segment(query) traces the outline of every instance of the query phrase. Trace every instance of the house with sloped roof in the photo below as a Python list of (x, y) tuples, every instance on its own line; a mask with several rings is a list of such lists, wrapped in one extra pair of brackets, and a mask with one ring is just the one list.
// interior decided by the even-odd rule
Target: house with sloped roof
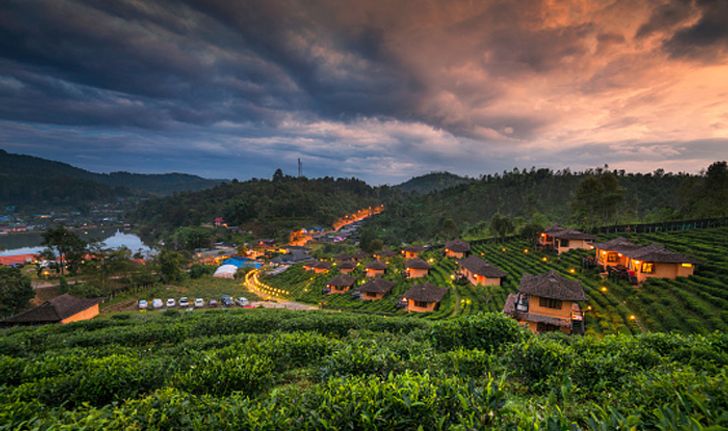
[(535, 333), (541, 333), (551, 331), (559, 331), (569, 334), (575, 333), (583, 334), (585, 326), (584, 317), (581, 305), (587, 298), (582, 286), (578, 281), (569, 279), (553, 270), (543, 274), (535, 275), (524, 275), (521, 280), (518, 293), (509, 294), (503, 309), (504, 313), (512, 317)]
[(418, 278), (425, 277), (429, 274), (430, 266), (427, 262), (422, 259), (418, 258), (413, 258), (405, 261), (405, 270), (407, 278)]
[(467, 279), (472, 285), (481, 286), (493, 285), (500, 286), (503, 278), (507, 275), (503, 270), (495, 266), (476, 256), (472, 255), (462, 259), (459, 263), (459, 274)]
[(408, 312), (431, 312), (438, 309), (440, 303), (448, 292), (447, 288), (439, 287), (431, 283), (423, 283), (425, 284), (415, 285), (406, 291), (403, 298), (406, 302)]
[(637, 245), (622, 236), (611, 240), (595, 244), (596, 256), (596, 263), (604, 269), (611, 267), (618, 267), (628, 270), (640, 283), (650, 278), (674, 279), (680, 277), (688, 277), (694, 274), (696, 265), (700, 263), (697, 259), (687, 255), (673, 251), (661, 244)]
[(375, 260), (366, 265), (365, 270), (366, 276), (371, 278), (374, 277), (379, 277), (384, 275), (386, 271), (387, 267), (385, 264), (377, 260)]
[(394, 285), (393, 282), (380, 278), (375, 278), (367, 282), (359, 287), (359, 291), (361, 295), (361, 299), (367, 301), (380, 300), (390, 293)]
[(30, 309), (10, 317), (1, 322), (4, 326), (20, 325), (33, 325), (53, 323), (59, 323), (63, 324), (92, 319), (99, 314), (99, 299), (92, 299), (75, 297), (69, 294), (63, 294)]
[(357, 265), (354, 261), (345, 261), (337, 264), (340, 273), (345, 274), (349, 274), (354, 271)]
[(405, 259), (413, 259), (418, 257), (427, 249), (423, 246), (415, 245), (411, 245), (403, 248), (401, 252)]
[(327, 283), (327, 287), (329, 290), (328, 294), (342, 294), (348, 292), (354, 284), (355, 280), (352, 276), (345, 274), (339, 274), (333, 278)]
[(563, 229), (551, 234), (550, 237), (553, 241), (552, 247), (560, 254), (568, 251), (577, 249), (590, 250), (594, 249), (593, 241), (597, 238), (593, 235), (573, 229)]
[(449, 241), (445, 244), (444, 251), (445, 256), (458, 259), (462, 259), (467, 256), (470, 251), (470, 244), (462, 240), (456, 239), (455, 240)]
[(553, 235), (566, 229), (558, 225), (554, 225), (548, 228), (547, 228), (539, 235), (538, 240), (538, 245), (548, 248), (553, 247), (554, 241)]

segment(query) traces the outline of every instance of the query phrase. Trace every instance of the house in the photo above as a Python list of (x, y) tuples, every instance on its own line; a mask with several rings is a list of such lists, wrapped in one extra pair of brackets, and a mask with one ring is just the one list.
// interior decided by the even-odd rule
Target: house
[(404, 247), (401, 252), (405, 259), (413, 259), (419, 257), (422, 252), (425, 251), (425, 247), (421, 246), (412, 245), (410, 246)]
[(380, 278), (375, 278), (360, 286), (359, 290), (361, 294), (361, 299), (366, 301), (379, 300), (383, 299), (386, 295), (390, 293), (394, 285), (393, 282)]
[(608, 241), (595, 244), (597, 264), (606, 269), (610, 267), (618, 267), (626, 270), (640, 283), (650, 278), (674, 279), (680, 277), (688, 277), (693, 275), (696, 265), (699, 261), (689, 256), (672, 251), (660, 244), (652, 244), (644, 246), (635, 244), (622, 237)]
[(579, 249), (590, 250), (594, 249), (593, 241), (597, 238), (595, 236), (572, 229), (564, 229), (550, 234), (549, 238), (553, 239), (552, 247), (560, 254), (570, 250)]
[(357, 266), (355, 262), (351, 261), (345, 261), (338, 264), (339, 272), (343, 274), (349, 274), (355, 270), (356, 266)]
[(2, 322), (5, 326), (16, 325), (29, 325), (53, 323), (59, 323), (63, 324), (92, 319), (99, 314), (99, 299), (94, 299), (80, 298), (67, 294), (63, 294), (28, 310), (10, 317)]
[(352, 276), (345, 274), (339, 274), (327, 283), (327, 287), (329, 290), (329, 294), (341, 294), (345, 293), (351, 289), (355, 282), (355, 280)]
[(327, 261), (314, 261), (316, 262), (311, 262), (304, 264), (304, 269), (307, 271), (312, 271), (317, 274), (326, 273), (330, 271), (332, 267), (332, 263)]
[(427, 276), (429, 272), (430, 266), (427, 262), (422, 259), (418, 258), (414, 258), (406, 261), (405, 264), (405, 271), (408, 278), (419, 278)]
[(452, 241), (446, 242), (444, 250), (445, 256), (454, 258), (458, 259), (462, 259), (467, 256), (470, 251), (470, 244), (461, 240), (457, 239)]
[(538, 241), (538, 245), (545, 247), (553, 247), (554, 243), (554, 239), (553, 235), (566, 229), (556, 225), (553, 226), (545, 229), (539, 236)]
[(375, 260), (366, 265), (366, 277), (377, 277), (382, 276), (385, 274), (387, 266), (383, 263), (377, 260)]
[(436, 310), (439, 308), (439, 304), (447, 293), (448, 289), (444, 288), (438, 287), (430, 283), (425, 283), (420, 285), (416, 285), (411, 288), (404, 294), (404, 298), (407, 304), (407, 308), (408, 312), (431, 312)]
[(398, 254), (395, 251), (389, 250), (384, 249), (373, 253), (373, 257), (378, 260), (383, 261), (387, 261)]
[(289, 253), (280, 255), (270, 260), (270, 262), (274, 264), (283, 265), (304, 264), (305, 269), (308, 267), (305, 265), (313, 265), (315, 262), (314, 258), (309, 255), (307, 249), (290, 249)]
[(469, 256), (459, 262), (460, 271), (459, 271), (462, 276), (468, 279), (471, 284), (476, 285), (490, 285), (501, 286), (502, 278), (507, 275), (504, 271), (476, 256)]
[(584, 290), (578, 281), (568, 279), (554, 271), (538, 275), (524, 275), (521, 280), (518, 293), (508, 294), (504, 308), (504, 313), (516, 319), (520, 323), (527, 326), (532, 332), (537, 333), (559, 330), (568, 334), (576, 333), (583, 334), (584, 330), (584, 316), (579, 303), (587, 300)]
[(37, 255), (33, 254), (15, 254), (17, 255), (4, 256), (0, 256), (0, 265), (5, 266), (21, 266), (27, 264), (32, 263), (37, 260)]

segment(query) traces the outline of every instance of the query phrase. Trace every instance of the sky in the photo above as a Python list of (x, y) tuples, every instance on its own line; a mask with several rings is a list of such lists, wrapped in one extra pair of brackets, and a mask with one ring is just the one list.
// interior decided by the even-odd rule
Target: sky
[(579, 169), (600, 166), (644, 172), (657, 170), (696, 172), (728, 154), (728, 1), (547, 0), (491, 1), (424, 0), (343, 1), (220, 0), (178, 1), (4, 0), (0, 5), (0, 149), (62, 161), (95, 171), (184, 172), (215, 178), (269, 177), (277, 167), (295, 175), (297, 158), (301, 158), (306, 176), (355, 176), (375, 184), (400, 182), (414, 175), (445, 170), (470, 176), (532, 166)]

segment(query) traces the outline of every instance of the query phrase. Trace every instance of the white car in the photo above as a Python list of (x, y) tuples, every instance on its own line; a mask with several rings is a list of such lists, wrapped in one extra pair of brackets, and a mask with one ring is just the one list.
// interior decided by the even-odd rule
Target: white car
[(203, 298), (196, 298), (194, 302), (194, 307), (199, 308), (200, 308), (204, 307), (205, 303)]
[(145, 310), (148, 308), (148, 304), (147, 300), (142, 299), (138, 301), (138, 308), (141, 310)]
[(163, 303), (162, 299), (158, 298), (154, 298), (152, 302), (152, 307), (155, 309), (159, 309), (163, 307)]
[(174, 307), (176, 306), (176, 302), (174, 298), (168, 298), (166, 302), (166, 306), (169, 307)]
[(239, 306), (244, 307), (250, 304), (247, 298), (243, 297), (238, 297), (236, 300), (236, 302)]
[(179, 301), (179, 306), (185, 308), (189, 306), (190, 304), (188, 297), (181, 297)]

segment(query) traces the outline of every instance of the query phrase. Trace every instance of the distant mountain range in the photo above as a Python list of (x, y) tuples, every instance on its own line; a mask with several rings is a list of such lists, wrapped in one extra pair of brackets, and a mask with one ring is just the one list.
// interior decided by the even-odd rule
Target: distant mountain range
[(73, 205), (116, 197), (139, 195), (153, 195), (164, 196), (178, 192), (202, 190), (220, 184), (221, 180), (206, 179), (198, 176), (178, 173), (158, 174), (136, 174), (127, 172), (95, 173), (64, 163), (31, 156), (9, 153), (0, 149), (0, 205), (33, 206), (31, 207)]

